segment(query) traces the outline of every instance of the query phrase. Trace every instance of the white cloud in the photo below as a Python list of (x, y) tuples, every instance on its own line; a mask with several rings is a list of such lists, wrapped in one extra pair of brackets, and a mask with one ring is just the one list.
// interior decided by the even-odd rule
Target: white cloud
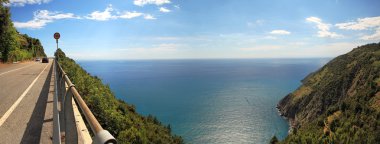
[(48, 3), (52, 0), (9, 0), (9, 5), (12, 6), (25, 6), (27, 4), (31, 4), (29, 5), (34, 4), (39, 4)]
[(170, 0), (134, 0), (134, 1), (133, 3), (138, 6), (143, 6), (149, 4), (161, 5), (171, 3)]
[(120, 12), (116, 11), (116, 15), (114, 12), (115, 11), (112, 7), (112, 5), (109, 5), (103, 12), (97, 11), (95, 11), (88, 15), (86, 18), (89, 19), (101, 21), (105, 21), (113, 19), (130, 19), (139, 17), (143, 16), (144, 20), (145, 19), (151, 20), (156, 19), (156, 18), (149, 14), (141, 13), (142, 12), (132, 11), (133, 12), (128, 11)]
[(115, 10), (112, 7), (112, 5), (109, 5), (103, 12), (97, 11), (95, 11), (88, 15), (86, 18), (89, 19), (101, 21), (106, 21), (111, 19), (115, 19), (118, 17), (113, 15), (112, 14), (111, 12)]
[(144, 19), (150, 20), (154, 20), (157, 19), (153, 16), (149, 14), (145, 14), (144, 17)]
[(77, 18), (81, 18), (77, 16), (76, 16), (72, 13), (64, 13), (54, 12), (50, 12), (47, 10), (41, 10), (36, 12), (35, 11), (34, 18), (37, 19), (54, 20), (60, 19)]
[(42, 28), (48, 23), (50, 23), (54, 21), (54, 20), (65, 19), (80, 19), (80, 17), (76, 16), (72, 13), (65, 13), (55, 12), (51, 12), (47, 10), (39, 10), (35, 12), (34, 13), (34, 19), (26, 22), (19, 22), (15, 21), (13, 25), (17, 28), (23, 28), (38, 29)]
[(23, 28), (38, 29), (42, 28), (48, 23), (53, 21), (47, 20), (29, 20), (31, 21), (23, 22), (14, 22), (14, 26), (17, 28)]
[(321, 19), (316, 17), (310, 17), (306, 18), (307, 21), (312, 22), (317, 24), (317, 28), (319, 29), (318, 33), (318, 37), (322, 37), (339, 38), (344, 36), (338, 34), (334, 32), (330, 32), (330, 28), (331, 24), (329, 24), (323, 23)]
[(378, 27), (375, 32), (374, 34), (370, 35), (365, 35), (360, 38), (360, 39), (365, 40), (380, 40), (380, 27)]
[(291, 32), (284, 30), (274, 30), (270, 32), (270, 34), (281, 35), (287, 35), (291, 34)]
[(157, 19), (150, 14), (146, 14), (134, 11), (132, 12), (126, 11), (121, 13), (117, 12), (117, 15), (113, 14), (114, 8), (113, 10), (112, 5), (109, 5), (105, 10), (101, 12), (99, 11), (95, 11), (88, 15), (83, 17), (77, 16), (72, 13), (50, 12), (52, 11), (44, 10), (39, 10), (35, 12), (34, 11), (34, 15), (33, 19), (26, 22), (18, 22), (16, 21), (13, 23), (16, 28), (23, 28), (38, 29), (42, 28), (48, 24), (54, 22), (55, 20), (66, 19), (82, 19), (82, 18), (100, 21), (105, 21), (113, 19), (130, 19), (138, 17), (144, 16), (144, 19), (150, 19), (148, 20)]
[(380, 16), (376, 17), (372, 17), (362, 18), (356, 19), (358, 20), (354, 22), (340, 23), (336, 24), (335, 27), (336, 25), (339, 29), (354, 30), (365, 30), (376, 27), (380, 27)]
[(375, 32), (373, 34), (369, 35), (365, 35), (360, 38), (360, 39), (365, 40), (380, 40), (380, 16), (376, 17), (373, 17), (359, 18), (354, 22), (339, 23), (334, 26), (336, 26), (340, 29), (351, 30), (375, 30)]
[(160, 12), (167, 13), (171, 11), (171, 10), (168, 9), (164, 7), (160, 7), (159, 10)]
[(138, 17), (143, 15), (143, 13), (139, 13), (139, 12), (134, 11), (132, 12), (125, 12), (118, 17), (121, 18), (130, 19), (133, 18)]
[(174, 8), (179, 9), (180, 9), (180, 6), (178, 5), (174, 5)]

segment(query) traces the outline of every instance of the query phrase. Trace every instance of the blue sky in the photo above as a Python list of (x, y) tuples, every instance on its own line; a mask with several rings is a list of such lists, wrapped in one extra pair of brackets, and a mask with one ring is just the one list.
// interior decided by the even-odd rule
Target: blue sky
[(53, 36), (54, 32), (61, 32), (60, 46), (69, 57), (76, 59), (173, 59), (196, 58), (285, 58), (334, 57), (345, 53), (360, 45), (380, 41), (380, 1), (376, 0), (260, 0), (92, 0), (68, 0), (64, 1), (52, 0), (11, 0), (7, 5), (11, 7), (12, 19), (16, 28), (21, 32), (40, 39), (48, 55), (52, 56), (56, 48)]

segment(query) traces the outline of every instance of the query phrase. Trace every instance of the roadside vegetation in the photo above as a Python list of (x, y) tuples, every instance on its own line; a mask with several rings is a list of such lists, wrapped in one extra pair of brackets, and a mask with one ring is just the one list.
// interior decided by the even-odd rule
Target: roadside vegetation
[(143, 116), (137, 113), (134, 106), (116, 98), (109, 86), (102, 83), (101, 79), (95, 76), (92, 76), (82, 68), (72, 59), (68, 58), (62, 50), (58, 49), (55, 54), (56, 57), (64, 70), (68, 75), (87, 104), (105, 130), (106, 129), (117, 138), (119, 143), (148, 144), (152, 143), (155, 144), (179, 144), (184, 142), (180, 136), (172, 135), (170, 125), (165, 126), (155, 117), (151, 115)]
[(28, 60), (32, 59), (34, 57), (46, 57), (46, 55), (42, 46), (39, 40), (28, 36), (28, 35), (24, 34), (20, 34), (13, 25), (13, 23), (11, 19), (10, 8), (5, 6), (1, 3), (8, 2), (8, 0), (0, 0), (1, 4), (0, 5), (0, 61), (5, 62), (12, 62)]

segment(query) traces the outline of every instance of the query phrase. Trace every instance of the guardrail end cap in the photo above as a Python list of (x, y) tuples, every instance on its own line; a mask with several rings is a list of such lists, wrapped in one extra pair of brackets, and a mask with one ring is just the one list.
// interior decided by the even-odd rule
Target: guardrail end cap
[(93, 144), (116, 144), (117, 142), (115, 138), (106, 130), (103, 130), (99, 132), (94, 136), (93, 140)]

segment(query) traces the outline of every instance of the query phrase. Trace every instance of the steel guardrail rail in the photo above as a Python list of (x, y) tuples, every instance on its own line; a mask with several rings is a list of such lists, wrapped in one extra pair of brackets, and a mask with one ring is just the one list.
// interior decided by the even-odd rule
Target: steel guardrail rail
[[(61, 110), (60, 115), (58, 119), (64, 122), (55, 122), (54, 124), (58, 123), (61, 127), (61, 131), (65, 131), (65, 143), (78, 143), (78, 137), (74, 115), (72, 105), (72, 99), (73, 97), (85, 118), (91, 128), (92, 132), (95, 135), (92, 139), (94, 144), (108, 144), (112, 143), (116, 144), (117, 142), (115, 138), (106, 130), (104, 130), (84, 101), (71, 81), (58, 62), (58, 61), (54, 60), (56, 75), (55, 74), (56, 80), (56, 86), (57, 92), (55, 93), (59, 96), (53, 100), (61, 100)], [(53, 140), (54, 143), (59, 140)], [(54, 109), (58, 109), (56, 106)]]

